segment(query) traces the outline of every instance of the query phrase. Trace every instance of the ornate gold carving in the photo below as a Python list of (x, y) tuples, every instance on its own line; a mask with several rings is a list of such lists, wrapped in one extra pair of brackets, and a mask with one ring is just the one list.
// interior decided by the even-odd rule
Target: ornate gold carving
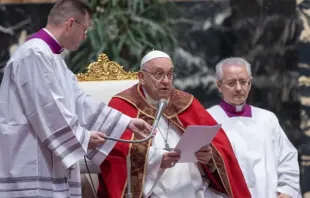
[(310, 25), (307, 18), (310, 16), (310, 9), (304, 6), (300, 6), (303, 4), (301, 3), (306, 3), (306, 0), (296, 0), (296, 6), (297, 13), (303, 25), (303, 28), (301, 33), (299, 39), (304, 42), (310, 42)]
[(107, 55), (105, 54), (100, 54), (97, 61), (90, 64), (87, 68), (87, 72), (85, 73), (81, 73), (77, 74), (77, 77), (79, 81), (96, 81), (115, 80), (133, 80), (138, 79), (137, 72), (126, 72), (121, 65), (114, 61), (110, 61)]
[(308, 86), (306, 87), (310, 86), (310, 77), (304, 76), (300, 76), (298, 80), (299, 86)]

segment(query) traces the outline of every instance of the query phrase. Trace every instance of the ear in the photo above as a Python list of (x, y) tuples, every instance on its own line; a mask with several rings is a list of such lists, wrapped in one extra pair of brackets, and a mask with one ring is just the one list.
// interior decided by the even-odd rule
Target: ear
[(71, 26), (72, 28), (73, 23), (73, 19), (71, 18), (67, 20), (66, 20), (64, 24), (66, 30), (67, 32), (70, 28)]
[(221, 86), (221, 82), (217, 80), (216, 81), (217, 87), (219, 92), (222, 93)]
[(146, 84), (145, 83), (144, 78), (144, 73), (141, 71), (139, 71), (138, 74), (139, 83), (142, 85)]
[(249, 92), (251, 90), (253, 77), (250, 78), (251, 82), (249, 88)]
[(66, 21), (67, 27), (72, 27), (74, 22), (74, 20), (75, 19), (71, 18)]

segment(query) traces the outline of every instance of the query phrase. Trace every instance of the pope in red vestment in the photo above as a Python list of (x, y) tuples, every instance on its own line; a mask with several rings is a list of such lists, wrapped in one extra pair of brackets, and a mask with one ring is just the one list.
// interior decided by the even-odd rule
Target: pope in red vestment
[[(177, 126), (183, 133), (188, 125), (216, 125), (217, 123), (199, 102), (196, 98), (185, 92), (172, 88), (173, 66), (170, 57), (163, 55), (160, 51), (159, 55), (153, 51), (142, 59), (141, 64), (141, 70), (139, 73), (139, 84), (136, 85), (118, 94), (111, 99), (108, 105), (132, 117), (142, 118), (152, 125), (156, 111), (156, 106), (151, 104), (146, 96), (150, 97), (154, 100), (161, 98), (166, 98), (169, 102), (163, 113), (163, 117)], [(118, 143), (100, 166), (102, 173), (99, 177), (100, 183), (98, 193), (100, 198), (121, 198), (125, 197), (127, 185), (126, 160), (127, 155), (131, 155), (131, 181), (132, 179), (131, 189), (134, 198), (145, 197), (144, 193), (146, 173), (149, 161), (148, 156), (148, 151), (152, 144), (152, 139), (151, 141), (136, 144)], [(206, 163), (202, 160), (197, 160), (202, 171), (202, 175), (208, 179), (210, 183), (208, 187), (234, 198), (249, 198), (251, 197), (242, 173), (225, 132), (221, 129), (213, 140), (211, 145), (212, 151), (212, 159)], [(126, 131), (121, 138), (132, 140), (138, 139), (130, 131)], [(165, 168), (173, 168), (173, 163), (172, 167)]]

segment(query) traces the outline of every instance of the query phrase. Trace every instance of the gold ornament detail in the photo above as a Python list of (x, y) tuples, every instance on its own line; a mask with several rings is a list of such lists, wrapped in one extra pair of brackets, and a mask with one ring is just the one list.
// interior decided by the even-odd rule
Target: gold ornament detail
[(133, 71), (126, 72), (120, 64), (114, 61), (110, 61), (107, 55), (105, 54), (100, 54), (97, 61), (92, 63), (88, 65), (86, 73), (80, 73), (76, 75), (79, 81), (96, 81), (117, 80), (134, 80), (138, 79), (138, 75), (137, 77), (138, 72), (131, 72)]
[(309, 87), (310, 85), (310, 77), (305, 76), (301, 76), (298, 78), (298, 82), (299, 86), (304, 86)]

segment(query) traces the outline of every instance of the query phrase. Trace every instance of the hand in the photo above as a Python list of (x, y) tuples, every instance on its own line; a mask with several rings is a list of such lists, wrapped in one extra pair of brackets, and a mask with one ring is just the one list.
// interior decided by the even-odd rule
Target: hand
[(199, 162), (203, 164), (207, 164), (211, 159), (213, 154), (212, 149), (210, 146), (206, 146), (202, 147), (199, 151), (198, 150), (195, 154), (196, 157)]
[(94, 149), (99, 145), (101, 145), (105, 143), (106, 139), (104, 139), (105, 135), (101, 132), (91, 131), (90, 134), (90, 139), (88, 145), (88, 149)]
[(132, 118), (132, 119), (129, 124), (127, 128), (137, 135), (139, 137), (146, 138), (152, 129), (152, 126), (148, 124), (148, 123), (141, 119), (136, 118)]
[(286, 194), (278, 193), (278, 194), (277, 198), (292, 198), (292, 197)]
[(175, 150), (167, 152), (166, 152), (163, 154), (160, 168), (165, 169), (173, 167), (177, 162), (180, 158), (181, 157), (179, 152)]

